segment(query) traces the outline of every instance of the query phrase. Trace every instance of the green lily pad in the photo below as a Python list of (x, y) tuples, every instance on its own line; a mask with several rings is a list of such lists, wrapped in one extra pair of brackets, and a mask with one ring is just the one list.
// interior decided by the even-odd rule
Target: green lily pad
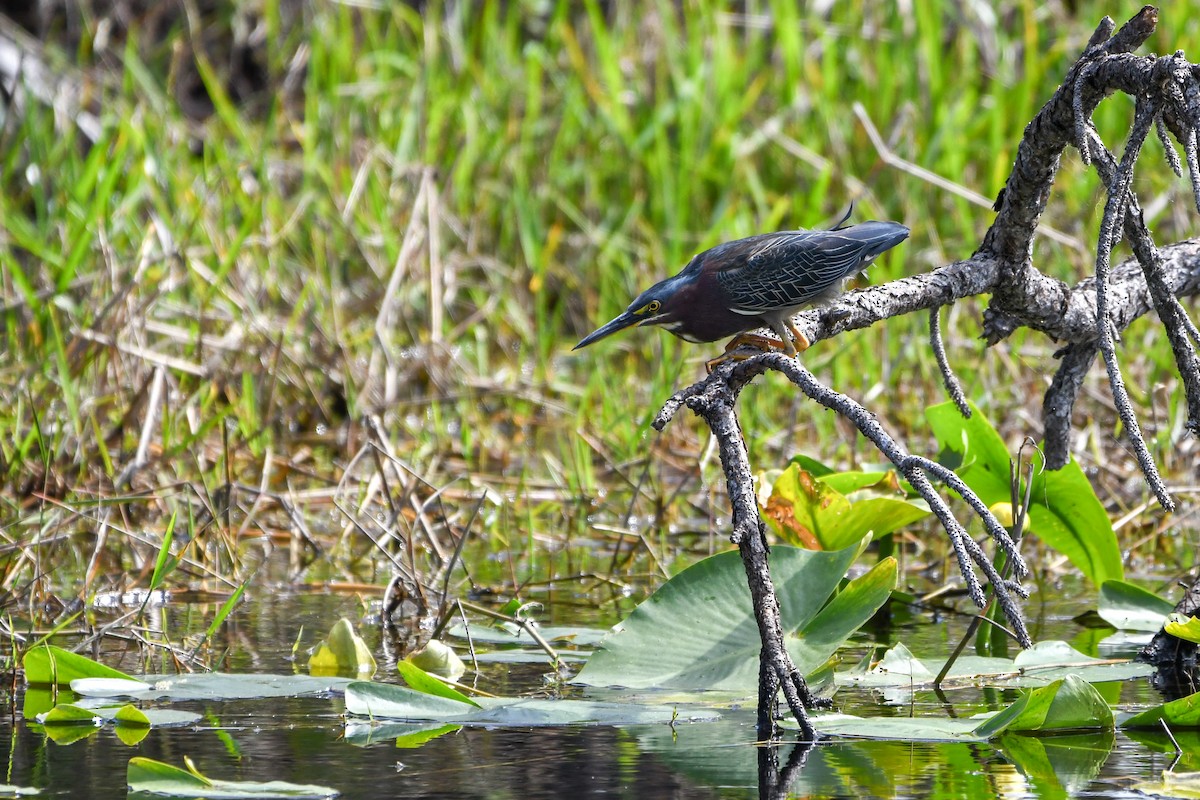
[(1108, 580), (1101, 585), (1099, 594), (1098, 613), (1107, 623), (1120, 630), (1128, 630), (1155, 633), (1161, 629), (1167, 617), (1173, 611), (1174, 605), (1143, 588), (1121, 580)]
[[(965, 656), (958, 658), (944, 679), (944, 685), (1013, 686), (1033, 687), (1046, 685), (1072, 675), (1091, 683), (1127, 680), (1148, 676), (1154, 672), (1150, 665), (1129, 661), (1091, 658), (1060, 641), (1043, 641), (1017, 655), (1015, 659), (993, 657)], [(918, 659), (901, 643), (885, 653), (879, 664), (867, 671), (856, 669), (836, 673), (837, 683), (844, 685), (855, 685), (878, 688), (929, 686), (945, 664), (945, 659)]]
[(1030, 699), (1021, 716), (1011, 722), (1005, 729), (1011, 732), (1046, 732), (1076, 729), (1112, 729), (1115, 725), (1111, 708), (1092, 685), (1074, 674), (1029, 691)]
[(98, 725), (109, 722), (126, 727), (176, 727), (195, 724), (201, 720), (201, 716), (197, 713), (173, 709), (156, 708), (140, 709), (130, 704), (118, 706), (112, 705), (87, 705), (82, 702), (75, 704), (64, 703), (54, 706), (50, 711), (36, 715), (37, 721), (45, 725)]
[(1001, 711), (961, 719), (941, 717), (902, 717), (866, 718), (836, 714), (815, 716), (812, 721), (817, 730), (825, 735), (869, 739), (885, 739), (940, 742), (985, 741), (995, 738), (1006, 732), (1044, 733), (1069, 729), (1113, 729), (1113, 716), (1111, 710), (1091, 684), (1073, 677), (1023, 692), (1020, 698)]
[[(503, 622), (496, 625), (473, 625), (468, 628), (459, 622), (448, 627), (448, 634), (456, 638), (469, 639), (477, 643), (505, 645), (519, 644), (528, 646), (537, 644), (535, 639), (521, 626), (511, 623)], [(537, 633), (547, 642), (553, 644), (566, 644), (582, 647), (590, 647), (598, 643), (608, 631), (602, 629), (577, 626), (547, 625), (537, 625)]]
[(339, 692), (354, 679), (342, 677), (324, 677), (300, 675), (201, 673), (164, 676), (145, 676), (144, 683), (151, 687), (140, 693), (129, 692), (121, 683), (112, 684), (115, 694), (107, 695), (99, 693), (103, 685), (88, 685), (93, 697), (127, 697), (140, 700), (165, 700), (169, 701), (255, 699), (297, 696)]
[(363, 747), (389, 741), (393, 741), (395, 747), (402, 749), (416, 749), (432, 740), (460, 730), (462, 726), (452, 724), (362, 721), (355, 718), (349, 718), (344, 728), (343, 741), (355, 746)]
[(409, 687), (416, 691), (449, 699), (477, 707), (480, 707), (473, 699), (455, 689), (437, 677), (426, 672), (419, 667), (405, 660), (397, 663), (397, 670)]
[(89, 725), (98, 726), (104, 721), (94, 710), (85, 708), (72, 704), (58, 704), (47, 712), (40, 714), (36, 717), (37, 721), (45, 725)]
[(476, 706), (394, 685), (370, 682), (353, 682), (346, 689), (345, 707), (348, 714), (375, 719), (422, 721), (471, 725), (492, 725), (526, 727), (566, 725), (608, 725), (663, 724), (715, 720), (721, 715), (709, 710), (682, 708), (674, 706), (580, 700), (552, 700), (529, 698), (479, 698)]
[(986, 741), (987, 737), (975, 733), (981, 721), (973, 718), (959, 719), (943, 717), (863, 717), (839, 714), (825, 714), (812, 717), (812, 722), (819, 733), (828, 736), (864, 739), (940, 742), (975, 742)]
[[(739, 554), (733, 550), (702, 560), (672, 578), (611, 631), (573, 682), (595, 686), (751, 691), (757, 687), (758, 658), (761, 645)], [(886, 600), (895, 584), (896, 562), (886, 558), (834, 596), (843, 575), (860, 550), (858, 546), (835, 552), (822, 552), (779, 546), (772, 548), (770, 566), (777, 591), (789, 652), (802, 674), (820, 667)]]
[(1124, 716), (1121, 720), (1121, 728), (1160, 728), (1163, 720), (1172, 728), (1191, 728), (1200, 727), (1200, 693), (1196, 693), (1145, 709), (1135, 714)]
[(342, 618), (333, 625), (326, 639), (319, 644), (308, 662), (309, 672), (315, 676), (346, 676), (369, 677), (376, 672), (376, 663), (368, 645), (357, 633), (349, 620)]
[(209, 778), (200, 774), (188, 759), (188, 771), (165, 763), (142, 757), (135, 757), (130, 759), (127, 769), (127, 782), (130, 793), (142, 792), (171, 797), (193, 798), (201, 796), (209, 800), (243, 800), (247, 798), (332, 798), (339, 794), (336, 789), (315, 785), (294, 784), (280, 781), (259, 782), (247, 781), (226, 781)]
[(439, 641), (433, 639), (422, 649), (407, 656), (404, 661), (427, 673), (457, 682), (465, 674), (466, 668), (464, 662), (450, 647)]
[(151, 684), (139, 680), (124, 678), (80, 678), (70, 681), (70, 687), (73, 692), (83, 697), (102, 697), (135, 696), (143, 694), (153, 688)]

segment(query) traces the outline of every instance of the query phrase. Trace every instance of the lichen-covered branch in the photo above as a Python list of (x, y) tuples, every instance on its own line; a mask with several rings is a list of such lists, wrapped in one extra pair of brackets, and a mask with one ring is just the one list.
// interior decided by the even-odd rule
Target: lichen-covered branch
[[(1169, 339), (1187, 399), (1187, 430), (1200, 434), (1200, 333), (1177, 298), (1200, 294), (1200, 239), (1157, 248), (1145, 226), (1135, 194), (1133, 176), (1144, 141), (1152, 127), (1162, 140), (1173, 135), (1183, 146), (1196, 204), (1200, 211), (1200, 161), (1196, 145), (1200, 123), (1200, 67), (1187, 61), (1181, 52), (1162, 57), (1131, 54), (1151, 36), (1159, 19), (1157, 10), (1147, 5), (1115, 34), (1112, 20), (1103, 20), (1060, 87), (1027, 126), (1009, 178), (997, 200), (997, 217), (975, 255), (926, 274), (913, 276), (844, 296), (832, 307), (801, 314), (796, 326), (813, 342), (899, 315), (935, 309), (968, 296), (991, 294), (981, 333), (993, 345), (1021, 326), (1037, 330), (1066, 346), (1059, 353), (1073, 355), (1048, 393), (1044, 407), (1050, 466), (1062, 466), (1069, 457), (1070, 412), (1083, 373), (1094, 358), (1083, 358), (1087, 353), (1103, 353), (1113, 394), (1126, 434), (1147, 480), (1165, 509), (1174, 505), (1158, 473), (1124, 389), (1116, 338), (1134, 321), (1154, 309)], [(1078, 149), (1084, 161), (1094, 166), (1109, 191), (1107, 224), (1097, 245), (1097, 274), (1071, 285), (1038, 271), (1033, 256), (1033, 236), (1048, 201), (1063, 153), (1069, 144)], [(1091, 124), (1091, 115), (1103, 99), (1117, 90), (1138, 99), (1138, 111), (1120, 164), (1116, 163)], [(1111, 268), (1110, 251), (1122, 234), (1131, 243), (1136, 257)], [(944, 376), (953, 375), (940, 345), (935, 318), (931, 317), (931, 341)], [(1181, 172), (1182, 166), (1169, 141), (1164, 141), (1168, 168)], [(948, 377), (948, 389), (954, 397), (952, 377)]]
[[(1044, 399), (1047, 465), (1053, 468), (1068, 463), (1071, 412), (1084, 376), (1099, 354), (1103, 355), (1117, 411), (1147, 481), (1164, 509), (1175, 507), (1143, 438), (1123, 381), (1116, 344), (1121, 331), (1150, 310), (1155, 310), (1168, 336), (1187, 398), (1189, 431), (1200, 434), (1200, 333), (1178, 299), (1200, 293), (1200, 239), (1157, 248), (1144, 222), (1134, 189), (1134, 170), (1151, 129), (1163, 143), (1168, 167), (1180, 175), (1183, 166), (1169, 138), (1182, 144), (1198, 212), (1200, 208), (1200, 67), (1187, 61), (1181, 51), (1164, 57), (1132, 55), (1155, 32), (1159, 11), (1147, 5), (1118, 31), (1110, 19), (1103, 19), (1059, 88), (1026, 128), (1009, 177), (995, 204), (997, 216), (975, 255), (939, 269), (846, 295), (832, 305), (800, 314), (794, 324), (812, 342), (917, 310), (930, 312), (930, 341), (949, 392), (961, 409), (966, 405), (946, 357), (940, 330), (939, 309), (965, 297), (990, 294), (981, 337), (993, 345), (1023, 326), (1063, 343), (1060, 367)], [(771, 369), (785, 375), (810, 398), (851, 420), (926, 499), (948, 533), (971, 598), (982, 607), (986, 599), (976, 569), (986, 576), (1019, 641), (1028, 646), (1029, 636), (1014, 595), (1025, 595), (1019, 584), (1003, 578), (930, 483), (931, 476), (965, 499), (1021, 578), (1027, 571), (1014, 542), (982, 502), (952, 471), (903, 449), (862, 405), (822, 385), (798, 362), (775, 352), (721, 365), (710, 376), (668, 399), (653, 424), (660, 430), (684, 404), (706, 419), (718, 440), (734, 512), (733, 540), (742, 548), (764, 644), (759, 726), (781, 686), (805, 733), (812, 727), (794, 700), (807, 703), (803, 681), (776, 658), (775, 639), (781, 636), (765, 563), (766, 547), (735, 407), (738, 394), (755, 377)], [(1048, 202), (1064, 151), (1070, 145), (1099, 173), (1108, 194), (1095, 258), (1095, 275), (1071, 286), (1036, 269), (1032, 239)], [(1113, 92), (1124, 92), (1137, 100), (1135, 117), (1119, 163), (1100, 138), (1090, 118), (1099, 104)], [(1111, 248), (1124, 235), (1136, 257), (1112, 267)]]

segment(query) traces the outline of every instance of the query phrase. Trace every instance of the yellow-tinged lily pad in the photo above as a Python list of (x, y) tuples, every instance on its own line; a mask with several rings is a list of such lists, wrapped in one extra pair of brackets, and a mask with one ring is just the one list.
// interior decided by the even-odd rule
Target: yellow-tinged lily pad
[(1167, 620), (1163, 627), (1166, 632), (1181, 639), (1195, 643), (1200, 643), (1200, 620), (1194, 617), (1174, 612), (1167, 616)]
[(315, 676), (327, 676), (344, 675), (370, 677), (376, 672), (376, 663), (367, 644), (355, 631), (353, 625), (349, 620), (342, 618), (332, 627), (328, 636), (317, 648), (311, 657), (308, 664), (310, 673)]
[(422, 649), (409, 655), (405, 660), (427, 673), (455, 682), (459, 681), (466, 671), (465, 663), (448, 645), (436, 640), (432, 640)]

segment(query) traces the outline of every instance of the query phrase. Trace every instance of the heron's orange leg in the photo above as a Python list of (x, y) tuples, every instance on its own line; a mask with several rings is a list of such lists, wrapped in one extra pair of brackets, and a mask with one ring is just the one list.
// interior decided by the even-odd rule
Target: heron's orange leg
[(756, 334), (742, 333), (734, 337), (725, 347), (722, 355), (706, 362), (706, 370), (709, 375), (716, 366), (727, 361), (739, 361), (749, 359), (751, 355), (735, 352), (745, 347), (752, 347), (767, 352), (774, 350), (782, 350), (786, 352), (792, 349), (790, 343), (771, 337)]
[(788, 344), (776, 338), (757, 334), (743, 333), (734, 337), (724, 348), (725, 354), (743, 347), (752, 347), (762, 350), (788, 350)]
[(795, 353), (805, 352), (812, 344), (805, 335), (797, 329), (791, 320), (787, 320), (784, 324), (794, 341), (794, 345)]

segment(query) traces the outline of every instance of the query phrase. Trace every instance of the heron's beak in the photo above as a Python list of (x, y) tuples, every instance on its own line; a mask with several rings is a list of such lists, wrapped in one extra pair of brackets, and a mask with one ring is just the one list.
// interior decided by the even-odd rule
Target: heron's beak
[(585, 337), (571, 349), (576, 350), (587, 346), (623, 329), (636, 325), (645, 319), (627, 311)]

